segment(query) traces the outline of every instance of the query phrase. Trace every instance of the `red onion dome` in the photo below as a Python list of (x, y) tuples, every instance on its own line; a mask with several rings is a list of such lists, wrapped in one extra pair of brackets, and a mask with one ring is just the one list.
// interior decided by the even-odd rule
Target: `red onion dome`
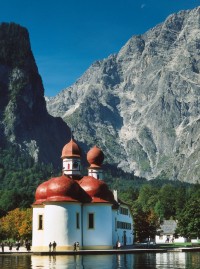
[(109, 189), (107, 185), (104, 181), (100, 180), (97, 179), (91, 176), (86, 176), (79, 180), (78, 182), (82, 189), (92, 198), (92, 202), (101, 203), (101, 202), (108, 203), (115, 203), (114, 197), (112, 192)]
[(35, 200), (36, 200), (34, 204), (40, 204), (46, 200), (47, 196), (47, 188), (49, 181), (46, 181), (44, 182), (37, 187), (35, 194)]
[(77, 182), (70, 178), (64, 175), (62, 175), (62, 176), (54, 178), (51, 181), (48, 185), (47, 190), (47, 201), (55, 201), (53, 202), (66, 201), (72, 202), (74, 201), (85, 202), (89, 202), (92, 200), (91, 199), (86, 192), (82, 189), (81, 188)]
[(96, 146), (95, 145), (92, 149), (91, 148), (87, 154), (87, 160), (91, 167), (92, 166), (101, 166), (103, 162), (104, 158), (104, 155), (101, 149)]
[(80, 158), (81, 152), (80, 148), (75, 142), (72, 138), (71, 141), (64, 146), (62, 151), (62, 155), (61, 157), (62, 159), (68, 157), (68, 158), (72, 157), (76, 157)]

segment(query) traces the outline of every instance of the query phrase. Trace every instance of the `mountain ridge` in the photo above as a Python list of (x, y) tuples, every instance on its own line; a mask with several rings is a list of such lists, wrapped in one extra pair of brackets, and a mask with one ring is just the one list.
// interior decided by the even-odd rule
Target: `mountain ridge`
[(121, 49), (117, 54), (111, 55), (107, 58), (92, 64), (79, 80), (53, 98), (47, 98), (47, 109), (51, 115), (62, 117), (74, 131), (75, 138), (83, 143), (85, 148), (97, 142), (106, 154), (106, 160), (127, 172), (150, 179), (158, 177), (195, 183), (199, 182), (200, 168), (198, 159), (199, 145), (199, 117), (200, 59), (200, 7), (195, 9), (179, 12), (171, 15), (163, 22), (141, 35), (133, 36)]
[(0, 145), (3, 149), (8, 144), (18, 145), (22, 151), (27, 151), (30, 156), (34, 158), (36, 162), (51, 163), (56, 167), (60, 165), (60, 154), (63, 146), (70, 137), (70, 130), (66, 123), (60, 118), (55, 118), (48, 114), (44, 97), (44, 89), (31, 48), (28, 32), (26, 28), (14, 23), (2, 23), (0, 26), (0, 139), (1, 137)]

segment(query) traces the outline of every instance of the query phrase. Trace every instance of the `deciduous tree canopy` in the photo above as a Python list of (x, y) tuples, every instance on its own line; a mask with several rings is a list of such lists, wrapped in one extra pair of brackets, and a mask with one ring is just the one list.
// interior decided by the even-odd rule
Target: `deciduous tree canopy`
[(29, 209), (21, 209), (17, 208), (7, 213), (8, 214), (0, 219), (1, 235), (2, 238), (3, 236), (3, 239), (11, 238), (16, 240), (23, 239), (31, 239), (32, 227), (32, 209), (28, 208)]

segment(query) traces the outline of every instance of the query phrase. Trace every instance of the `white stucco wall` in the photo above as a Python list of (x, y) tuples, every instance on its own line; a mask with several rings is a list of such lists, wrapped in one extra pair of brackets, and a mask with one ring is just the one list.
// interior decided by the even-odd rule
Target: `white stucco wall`
[(99, 169), (89, 168), (88, 171), (88, 175), (100, 180), (104, 179), (103, 178), (103, 171)]
[[(160, 236), (156, 235), (155, 240), (155, 241), (158, 245), (159, 243), (161, 244), (166, 243), (167, 237), (170, 236), (169, 244), (170, 243), (172, 243), (171, 240), (173, 237), (173, 235), (164, 235)], [(174, 238), (174, 243), (182, 243), (186, 242), (186, 238), (182, 237), (177, 237), (179, 238)]]
[(39, 230), (39, 222), (38, 224), (39, 215), (43, 215), (43, 219), (44, 217), (44, 208), (41, 206), (35, 206), (37, 207), (33, 207), (33, 214), (32, 231), (32, 246), (43, 246), (44, 234), (44, 230)]
[[(120, 210), (113, 210), (112, 219), (112, 236), (113, 240), (112, 242), (113, 246), (115, 246), (117, 241), (119, 240), (122, 246), (123, 244), (124, 246), (124, 230), (126, 233), (126, 245), (132, 245), (134, 240), (133, 223), (133, 219), (130, 213), (129, 207), (125, 205), (121, 206), (128, 209), (128, 215), (120, 214)], [(117, 221), (118, 221), (131, 224), (131, 229), (117, 228)]]
[[(70, 159), (67, 158), (63, 159), (63, 170), (65, 175), (80, 175), (81, 173), (81, 163), (79, 158), (72, 158)], [(73, 164), (76, 163), (79, 165), (76, 167), (74, 167)]]
[[(44, 245), (48, 247), (49, 243), (54, 241), (56, 242), (58, 247), (69, 246), (73, 246), (73, 245), (75, 241), (79, 241), (81, 245), (81, 205), (76, 203), (57, 203), (56, 205), (54, 204), (47, 204), (46, 203), (44, 212), (45, 214), (44, 225), (45, 229), (44, 240)], [(77, 229), (76, 224), (76, 213), (79, 213), (80, 217), (80, 229)]]
[[(111, 204), (102, 204), (96, 203), (94, 204), (87, 204), (83, 206), (83, 246), (87, 248), (91, 248), (95, 246), (95, 247), (99, 249), (102, 248), (111, 248), (112, 246), (112, 211)], [(94, 229), (88, 229), (88, 214), (90, 213), (94, 213)]]

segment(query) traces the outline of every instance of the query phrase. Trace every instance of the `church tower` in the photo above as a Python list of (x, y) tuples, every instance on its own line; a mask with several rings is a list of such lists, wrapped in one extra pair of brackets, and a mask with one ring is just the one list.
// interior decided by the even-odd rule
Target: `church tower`
[(62, 151), (62, 155), (61, 157), (63, 161), (63, 174), (73, 177), (74, 176), (80, 176), (81, 174), (81, 151), (79, 147), (71, 137), (71, 141), (64, 146)]
[(104, 158), (104, 155), (101, 149), (96, 146), (95, 145), (92, 149), (91, 148), (87, 154), (87, 160), (90, 165), (90, 167), (88, 169), (88, 175), (100, 180), (104, 179), (103, 178), (103, 171), (101, 166), (103, 162)]

